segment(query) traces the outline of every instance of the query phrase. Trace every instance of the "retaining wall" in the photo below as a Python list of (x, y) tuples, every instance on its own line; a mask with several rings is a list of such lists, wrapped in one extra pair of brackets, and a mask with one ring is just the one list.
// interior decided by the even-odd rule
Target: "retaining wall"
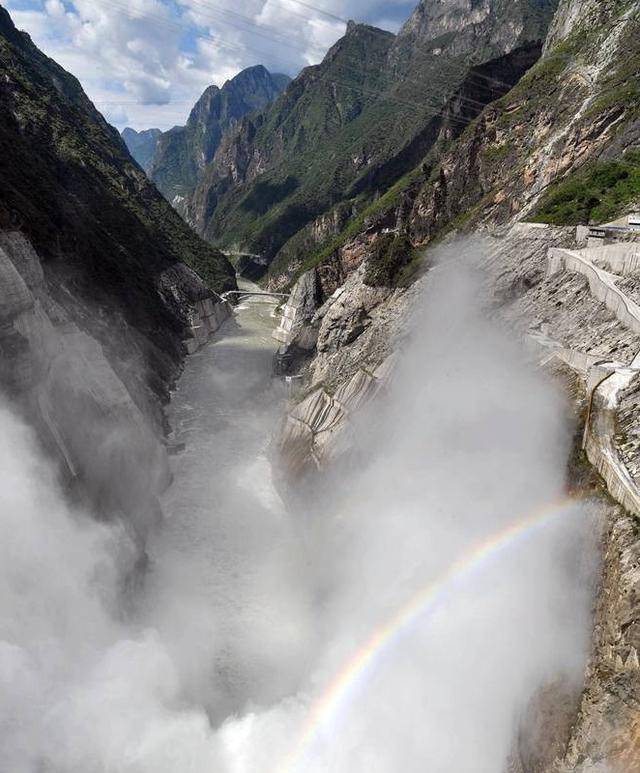
[(640, 493), (634, 481), (620, 457), (615, 446), (614, 438), (616, 433), (616, 413), (618, 404), (617, 393), (630, 381), (620, 372), (616, 372), (597, 389), (593, 397), (593, 404), (589, 426), (585, 427), (585, 434), (583, 446), (589, 460), (603, 478), (611, 495), (629, 512), (640, 518)]
[(231, 308), (228, 302), (216, 295), (197, 302), (193, 305), (190, 317), (190, 330), (193, 336), (184, 341), (186, 347), (189, 354), (193, 353), (203, 346), (209, 339), (212, 334), (216, 332), (224, 321), (230, 316)]
[(604, 245), (597, 247), (584, 249), (581, 254), (605, 269), (620, 275), (626, 275), (640, 271), (640, 244), (626, 243), (619, 243), (611, 245)]
[(620, 322), (634, 332), (640, 335), (640, 307), (615, 285), (615, 281), (617, 277), (596, 266), (586, 257), (575, 251), (557, 248), (553, 248), (549, 250), (547, 269), (547, 277), (563, 270), (571, 271), (581, 274), (587, 278), (592, 295), (603, 303), (614, 313)]
[(281, 343), (286, 345), (290, 343), (293, 327), (296, 319), (297, 307), (288, 303), (283, 307), (283, 311), (278, 328), (272, 333), (272, 337)]
[[(603, 368), (594, 363), (588, 364), (583, 353), (566, 350), (553, 350), (555, 354), (584, 373), (586, 363), (587, 385), (594, 384), (590, 413), (584, 432), (583, 447), (590, 462), (603, 478), (611, 495), (631, 514), (640, 517), (640, 491), (619, 455), (615, 444), (616, 426), (616, 417), (620, 393), (637, 374), (640, 368), (640, 352), (628, 366), (616, 367), (606, 380), (602, 380)], [(640, 333), (640, 307), (631, 300), (615, 284), (616, 277), (592, 263), (594, 259), (608, 261), (608, 265), (633, 266), (632, 254), (627, 245), (615, 245), (584, 250), (580, 253), (570, 250), (554, 248), (549, 251), (547, 273), (548, 277), (561, 270), (575, 271), (586, 277), (592, 294), (614, 312), (619, 321), (634, 332)]]

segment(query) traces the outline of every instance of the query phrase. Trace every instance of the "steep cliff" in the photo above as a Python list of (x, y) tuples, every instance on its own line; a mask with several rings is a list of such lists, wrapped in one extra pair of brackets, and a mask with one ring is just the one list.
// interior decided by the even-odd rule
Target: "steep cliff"
[(155, 154), (159, 139), (162, 133), (159, 129), (149, 129), (138, 132), (128, 126), (122, 131), (121, 135), (131, 155), (138, 164), (142, 167), (145, 172), (149, 172), (150, 167)]
[[(318, 265), (326, 275), (330, 266), (341, 266), (338, 282), (363, 260), (369, 261), (369, 281), (394, 285), (408, 282), (420, 265), (419, 249), (455, 229), (471, 230), (479, 225), (499, 226), (518, 220), (536, 220), (561, 225), (607, 221), (633, 210), (640, 201), (640, 176), (638, 172), (640, 125), (637, 108), (638, 77), (640, 70), (637, 2), (567, 3), (561, 4), (546, 42), (544, 56), (507, 94), (489, 104), (456, 138), (445, 123), (436, 142), (420, 162), (378, 200), (360, 210), (356, 218), (345, 216), (335, 229), (320, 229), (304, 242), (304, 260), (294, 253), (273, 265), (271, 283), (283, 285), (302, 270)], [(383, 242), (389, 229), (397, 233), (392, 260)], [(495, 68), (492, 77), (509, 80)], [(463, 99), (469, 99), (468, 82), (463, 91)], [(455, 97), (448, 108), (455, 111)]]
[(168, 478), (161, 405), (188, 349), (223, 316), (224, 309), (214, 291), (235, 287), (234, 272), (222, 254), (194, 235), (133, 162), (116, 130), (109, 126), (87, 98), (76, 79), (42, 54), (25, 34), (17, 31), (5, 9), (0, 10), (0, 215), (0, 390), (18, 403), (76, 491), (89, 498), (101, 514), (121, 517), (141, 541), (158, 514), (157, 497)]
[[(396, 38), (377, 29), (350, 23), (345, 36), (334, 46), (320, 65), (305, 70), (270, 109), (243, 124), (221, 147), (188, 206), (188, 218), (208, 239), (242, 245), (247, 251), (260, 254), (269, 262), (278, 256), (280, 266), (304, 253), (305, 245), (296, 243), (299, 231), (338, 205), (353, 212), (360, 209), (418, 164), (437, 139), (445, 121), (444, 106), (472, 73), (476, 89), (458, 101), (459, 113), (447, 115), (450, 132), (455, 136), (487, 102), (505, 93), (538, 57), (554, 4), (549, 2), (502, 2), (487, 0), (480, 3), (457, 3), (453, 6), (424, 1)], [(476, 68), (508, 55), (513, 57), (514, 78), (501, 84)]]
[(637, 103), (640, 62), (637, 3), (600, 2), (583, 4), (563, 3), (551, 32), (543, 59), (509, 95), (485, 111), (478, 121), (467, 131), (455, 151), (445, 156), (433, 178), (418, 192), (409, 221), (416, 237), (421, 240), (430, 237), (445, 223), (464, 213), (467, 222), (506, 222), (514, 217), (564, 224), (602, 222), (624, 213), (640, 195), (640, 183), (633, 173), (640, 130)]
[[(484, 270), (487, 309), (520, 335), (538, 361), (566, 388), (576, 413), (576, 452), (570, 462), (570, 488), (601, 500), (605, 486), (629, 511), (605, 501), (602, 584), (595, 590), (594, 632), (582, 697), (567, 696), (553, 686), (541, 688), (516, 735), (509, 773), (634, 772), (640, 770), (638, 746), (638, 594), (639, 440), (637, 356), (640, 351), (638, 244), (629, 233), (623, 243), (584, 249), (574, 226), (623, 216), (640, 205), (638, 158), (640, 131), (638, 101), (640, 2), (562, 0), (549, 30), (542, 59), (508, 93), (483, 109), (457, 138), (443, 130), (431, 149), (405, 178), (356, 215), (342, 213), (334, 229), (318, 220), (306, 244), (316, 250), (271, 279), (284, 285), (303, 272), (294, 289), (281, 362), (306, 377), (303, 399), (292, 407), (277, 442), (285, 487), (302, 475), (315, 476), (349, 457), (349, 425), (362, 402), (373, 400), (393, 374), (393, 353), (402, 343), (409, 309), (429, 277), (441, 243), (462, 262), (472, 261)], [(455, 232), (469, 232), (472, 241), (454, 241)], [(548, 226), (521, 220), (547, 221)]]
[(287, 75), (269, 73), (263, 66), (259, 65), (244, 70), (220, 87), (214, 86), (207, 88), (190, 113), (186, 126), (173, 128), (159, 137), (149, 168), (150, 176), (167, 199), (177, 205), (191, 192), (200, 178), (205, 167), (213, 158), (224, 134), (235, 126), (242, 117), (268, 105), (282, 92), (290, 80)]

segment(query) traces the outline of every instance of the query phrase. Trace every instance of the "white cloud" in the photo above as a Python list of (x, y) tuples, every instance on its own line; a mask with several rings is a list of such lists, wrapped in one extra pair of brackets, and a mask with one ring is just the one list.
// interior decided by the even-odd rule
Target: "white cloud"
[(303, 66), (320, 61), (329, 46), (344, 33), (344, 18), (354, 18), (394, 29), (411, 10), (406, 0), (388, 0), (382, 5), (374, 0), (323, 1), (316, 6), (296, 0), (246, 0), (241, 6), (229, 0), (214, 3), (203, 0), (75, 0), (64, 3), (60, 0), (34, 0), (25, 6), (24, 0), (10, 0), (6, 5), (18, 27), (27, 31), (45, 52), (78, 77), (91, 98), (108, 119), (120, 127), (130, 124), (139, 129), (157, 126), (164, 129), (185, 121), (190, 109), (205, 88), (212, 83), (219, 85), (245, 67), (261, 63), (273, 70), (295, 75)]

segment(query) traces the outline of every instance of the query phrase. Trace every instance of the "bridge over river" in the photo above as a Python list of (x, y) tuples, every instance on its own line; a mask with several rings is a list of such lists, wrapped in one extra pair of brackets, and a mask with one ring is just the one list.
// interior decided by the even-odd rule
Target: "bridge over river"
[(224, 292), (221, 296), (223, 300), (229, 300), (231, 296), (235, 296), (239, 299), (243, 298), (260, 296), (286, 299), (289, 297), (289, 293), (281, 293), (251, 289), (249, 290), (244, 290), (241, 289)]

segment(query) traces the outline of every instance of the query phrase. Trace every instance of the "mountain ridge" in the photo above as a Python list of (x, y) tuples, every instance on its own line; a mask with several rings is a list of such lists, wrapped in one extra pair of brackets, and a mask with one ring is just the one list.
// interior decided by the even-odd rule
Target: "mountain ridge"
[(162, 132), (156, 128), (146, 129), (139, 132), (130, 127), (126, 127), (122, 130), (121, 135), (131, 155), (144, 171), (148, 173), (155, 154), (158, 142)]
[[(187, 220), (210, 241), (262, 255), (267, 262), (273, 261), (285, 244), (310, 223), (340, 202), (352, 201), (352, 209), (376, 197), (415, 165), (437, 138), (442, 107), (451, 97), (472, 67), (536, 42), (542, 45), (554, 3), (541, 0), (506, 3), (502, 0), (481, 0), (472, 13), (443, 19), (430, 37), (415, 20), (420, 12), (435, 14), (440, 4), (424, 1), (397, 36), (363, 25), (350, 25), (344, 37), (331, 48), (321, 64), (303, 70), (276, 102), (249, 122), (244, 120), (220, 148), (186, 207)], [(260, 210), (254, 210), (252, 202), (257, 200)], [(294, 128), (287, 125), (297, 115)], [(480, 12), (480, 23), (472, 23)]]
[(212, 85), (205, 90), (190, 112), (186, 125), (174, 127), (159, 136), (148, 170), (149, 176), (169, 201), (177, 205), (190, 193), (197, 183), (204, 168), (214, 156), (223, 136), (245, 115), (264, 107), (279, 95), (290, 79), (286, 75), (270, 73), (263, 65), (256, 65), (245, 69), (219, 87)]

